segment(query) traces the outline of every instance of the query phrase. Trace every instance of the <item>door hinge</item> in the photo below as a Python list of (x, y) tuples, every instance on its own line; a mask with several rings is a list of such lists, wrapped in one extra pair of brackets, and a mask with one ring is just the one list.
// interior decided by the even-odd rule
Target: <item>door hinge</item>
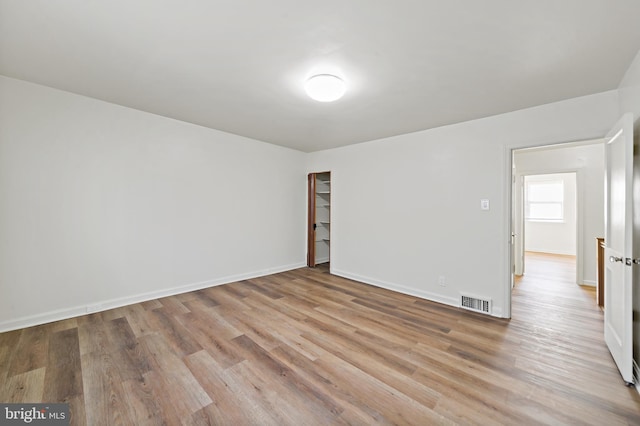
[(640, 258), (633, 259), (631, 258), (627, 258), (625, 259), (625, 263), (627, 266), (631, 266), (634, 264), (640, 264)]

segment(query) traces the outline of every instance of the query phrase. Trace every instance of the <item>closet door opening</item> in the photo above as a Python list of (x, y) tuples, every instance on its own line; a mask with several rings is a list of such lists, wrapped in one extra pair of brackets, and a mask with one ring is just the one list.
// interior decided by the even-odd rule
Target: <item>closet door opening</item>
[(308, 174), (308, 234), (307, 239), (308, 243), (307, 264), (310, 267), (315, 267), (321, 265), (329, 267), (330, 255), (331, 193), (331, 172), (320, 172)]

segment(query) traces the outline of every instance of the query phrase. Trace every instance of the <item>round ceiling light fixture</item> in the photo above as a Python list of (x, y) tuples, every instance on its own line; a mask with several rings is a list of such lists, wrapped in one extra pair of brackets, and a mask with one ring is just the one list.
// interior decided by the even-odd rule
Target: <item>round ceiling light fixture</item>
[(344, 94), (346, 90), (345, 82), (340, 78), (334, 75), (328, 74), (320, 74), (310, 77), (305, 84), (305, 90), (309, 97), (320, 102), (331, 102), (340, 99)]

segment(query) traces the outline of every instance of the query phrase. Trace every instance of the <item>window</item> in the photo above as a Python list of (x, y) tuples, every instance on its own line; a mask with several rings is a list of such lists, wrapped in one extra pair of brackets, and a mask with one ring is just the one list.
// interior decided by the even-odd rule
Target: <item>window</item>
[(531, 179), (528, 175), (525, 179), (525, 219), (531, 221), (564, 222), (564, 181), (559, 179), (549, 180)]

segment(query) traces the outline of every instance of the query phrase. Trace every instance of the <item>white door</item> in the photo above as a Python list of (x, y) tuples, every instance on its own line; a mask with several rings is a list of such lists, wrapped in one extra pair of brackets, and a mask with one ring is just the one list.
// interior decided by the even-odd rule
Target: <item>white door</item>
[(605, 150), (605, 283), (604, 328), (605, 340), (625, 382), (633, 384), (632, 351), (632, 274), (633, 270), (632, 241), (633, 232), (632, 213), (633, 202), (632, 195), (633, 159), (633, 120), (631, 114), (625, 114), (607, 136)]

